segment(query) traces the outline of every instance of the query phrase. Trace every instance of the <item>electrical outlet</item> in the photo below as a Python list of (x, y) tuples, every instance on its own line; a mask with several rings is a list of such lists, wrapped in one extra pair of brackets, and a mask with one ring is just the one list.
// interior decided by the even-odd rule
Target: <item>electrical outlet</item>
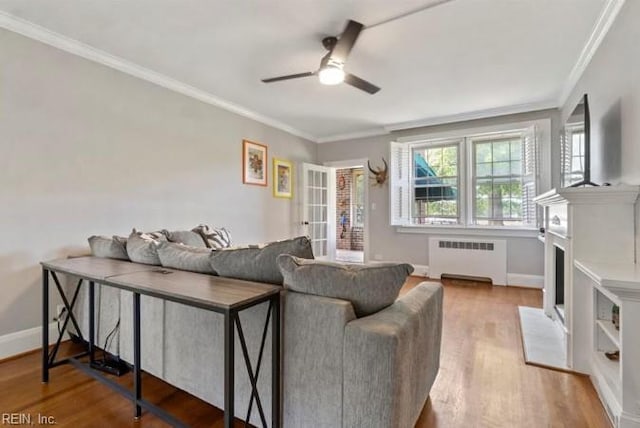
[(60, 304), (56, 306), (56, 311), (55, 316), (53, 320), (56, 321), (60, 319), (61, 317), (61, 316), (66, 309), (64, 305)]

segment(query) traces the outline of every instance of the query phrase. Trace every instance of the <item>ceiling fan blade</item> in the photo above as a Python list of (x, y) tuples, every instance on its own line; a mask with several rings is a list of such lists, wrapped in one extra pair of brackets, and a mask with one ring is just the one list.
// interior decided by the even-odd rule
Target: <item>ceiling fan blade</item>
[(380, 88), (367, 81), (364, 80), (352, 74), (346, 74), (344, 79), (344, 83), (346, 83), (356, 88), (364, 91), (370, 94), (374, 94), (378, 92)]
[(349, 20), (343, 32), (335, 46), (331, 52), (330, 58), (335, 61), (344, 64), (358, 37), (364, 26), (363, 24), (352, 20)]
[(312, 76), (316, 74), (316, 72), (304, 72), (306, 73), (302, 73), (287, 75), (272, 78), (262, 79), (262, 82), (266, 83), (270, 83), (280, 81), (293, 79), (307, 77)]

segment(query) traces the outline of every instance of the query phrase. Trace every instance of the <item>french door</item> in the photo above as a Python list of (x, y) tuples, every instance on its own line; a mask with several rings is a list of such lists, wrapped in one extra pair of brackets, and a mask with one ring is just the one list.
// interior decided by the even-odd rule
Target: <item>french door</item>
[(302, 232), (310, 237), (315, 258), (327, 260), (335, 260), (336, 223), (335, 216), (335, 168), (303, 163), (300, 184), (302, 204), (301, 208)]

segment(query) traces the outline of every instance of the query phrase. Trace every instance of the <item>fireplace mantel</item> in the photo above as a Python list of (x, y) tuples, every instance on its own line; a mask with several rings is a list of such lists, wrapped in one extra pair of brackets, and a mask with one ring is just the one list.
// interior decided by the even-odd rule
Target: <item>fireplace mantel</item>
[(622, 185), (616, 186), (582, 187), (553, 189), (534, 198), (535, 203), (542, 206), (547, 206), (559, 204), (634, 204), (640, 190), (640, 186)]
[[(573, 268), (575, 258), (586, 262), (609, 263), (633, 263), (635, 259), (634, 212), (634, 205), (640, 191), (640, 186), (619, 185), (615, 186), (585, 187), (553, 189), (536, 197), (534, 201), (544, 209), (545, 251), (544, 256), (545, 264), (543, 310), (546, 315), (558, 321), (558, 328), (563, 330), (566, 340), (567, 368), (585, 372), (587, 368), (575, 363), (574, 356), (583, 351), (576, 348), (573, 335), (574, 319), (578, 319), (581, 312), (592, 310), (592, 308), (578, 307), (574, 299)], [(559, 316), (555, 309), (556, 297), (556, 247), (564, 251), (563, 263), (564, 269), (564, 321)]]

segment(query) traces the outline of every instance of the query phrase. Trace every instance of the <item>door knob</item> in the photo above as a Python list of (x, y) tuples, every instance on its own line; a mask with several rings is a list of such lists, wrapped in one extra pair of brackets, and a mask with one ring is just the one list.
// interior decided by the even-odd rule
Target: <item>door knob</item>
[(303, 220), (302, 225), (309, 225), (309, 222), (308, 221), (304, 221)]

